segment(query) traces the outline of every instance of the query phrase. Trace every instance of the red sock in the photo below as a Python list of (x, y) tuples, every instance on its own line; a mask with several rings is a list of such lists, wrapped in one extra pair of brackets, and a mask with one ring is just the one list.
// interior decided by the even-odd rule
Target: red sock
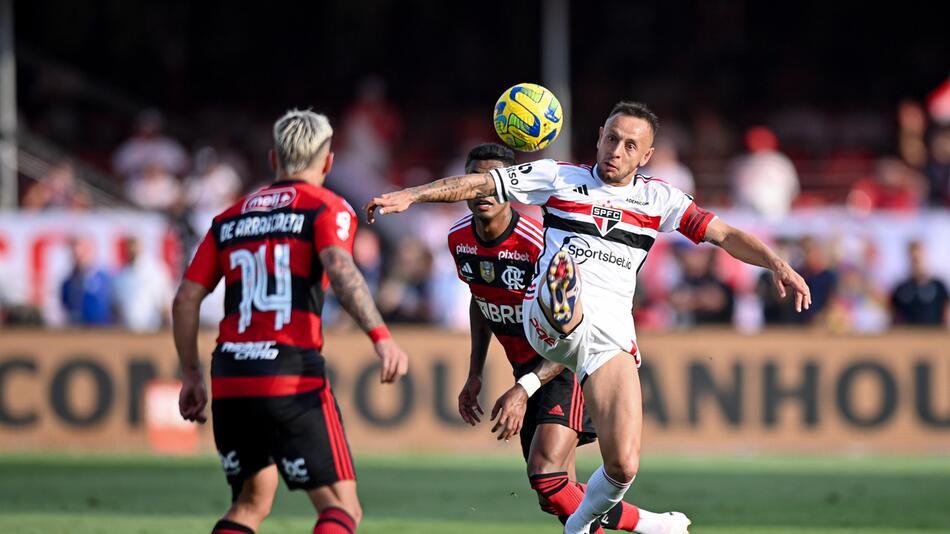
[(354, 534), (356, 531), (356, 522), (347, 512), (339, 508), (334, 507), (330, 507), (323, 510), (319, 515), (319, 519), (314, 527), (313, 534)]
[(212, 531), (212, 534), (254, 534), (254, 530), (248, 527), (232, 521), (222, 519), (217, 522)]
[[(585, 495), (578, 485), (570, 482), (566, 472), (544, 474), (534, 475), (529, 477), (532, 487), (539, 495), (542, 505), (542, 510), (562, 518), (562, 522), (576, 510)], [(595, 525), (595, 530), (591, 530), (591, 534), (603, 534), (602, 528)]]

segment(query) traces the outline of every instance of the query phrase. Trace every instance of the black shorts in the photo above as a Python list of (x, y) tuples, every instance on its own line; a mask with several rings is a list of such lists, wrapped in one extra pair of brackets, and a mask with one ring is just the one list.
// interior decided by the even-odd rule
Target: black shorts
[(240, 492), (244, 479), (275, 463), (288, 488), (307, 490), (345, 480), (356, 480), (350, 450), (344, 433), (340, 411), (328, 385), (316, 391), (289, 396), (271, 397), (248, 397), (217, 399), (212, 401), (213, 429), (216, 446), (222, 465), (235, 498)]
[(556, 424), (570, 428), (577, 432), (580, 446), (596, 441), (596, 433), (591, 419), (584, 405), (583, 393), (574, 373), (566, 369), (542, 387), (529, 399), (520, 436), (523, 455), (527, 460), (530, 450), (530, 446), (538, 425), (543, 424)]

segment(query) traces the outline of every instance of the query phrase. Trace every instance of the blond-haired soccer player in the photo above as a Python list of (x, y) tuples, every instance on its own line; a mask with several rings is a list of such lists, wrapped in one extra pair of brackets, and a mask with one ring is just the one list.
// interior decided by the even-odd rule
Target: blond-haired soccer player
[[(784, 296), (788, 287), (795, 293), (796, 310), (807, 309), (811, 300), (809, 289), (800, 275), (757, 238), (731, 226), (696, 205), (690, 196), (663, 181), (636, 173), (651, 157), (659, 119), (641, 103), (621, 102), (613, 107), (598, 135), (596, 166), (588, 166), (542, 160), (483, 173), (452, 177), (376, 197), (365, 206), (370, 223), (379, 214), (399, 213), (415, 202), (450, 202), (493, 196), (500, 202), (511, 200), (543, 206), (545, 238), (538, 276), (524, 301), (524, 330), (532, 346), (544, 357), (573, 369), (581, 382), (588, 409), (598, 433), (603, 465), (591, 475), (583, 501), (564, 526), (566, 534), (586, 534), (598, 518), (620, 501), (634, 479), (639, 468), (642, 422), (642, 410), (638, 366), (640, 359), (630, 306), (635, 290), (637, 273), (659, 233), (678, 231), (697, 244), (705, 241), (716, 245), (743, 262), (771, 269), (777, 290)], [(691, 522), (680, 512), (642, 516), (635, 530), (644, 534), (686, 533)]]
[(314, 534), (353, 534), (361, 517), (354, 470), (339, 410), (325, 374), (321, 314), (327, 280), (344, 308), (371, 339), (381, 362), (381, 382), (391, 383), (407, 372), (408, 357), (389, 335), (366, 284), (351, 256), (357, 224), (355, 213), (345, 201), (322, 186), (334, 160), (330, 145), (333, 131), (325, 116), (309, 111), (292, 110), (276, 121), (270, 161), (276, 176), (274, 183), (241, 199), (216, 217), (185, 273), (173, 305), (173, 330), (183, 376), (179, 410), (186, 420), (204, 422), (207, 397), (196, 344), (200, 303), (223, 277), (225, 285), (225, 312), (211, 366), (211, 390), (214, 436), (222, 466), (232, 490), (233, 505), (212, 530), (217, 534), (252, 534), (270, 512), (279, 474), (290, 489), (305, 489), (319, 515)]

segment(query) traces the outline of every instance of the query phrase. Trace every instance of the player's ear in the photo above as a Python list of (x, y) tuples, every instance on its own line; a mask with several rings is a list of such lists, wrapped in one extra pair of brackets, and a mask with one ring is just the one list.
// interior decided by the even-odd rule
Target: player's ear
[(600, 147), (604, 132), (604, 130), (603, 126), (600, 126), (598, 132), (598, 137), (596, 145), (597, 148), (601, 148)]
[(639, 164), (638, 163), (638, 167), (642, 167), (646, 165), (651, 158), (655, 150), (655, 147), (651, 147), (647, 152), (645, 152)]
[(272, 171), (276, 172), (278, 169), (276, 152), (272, 149), (268, 151), (268, 160), (271, 167)]
[(322, 171), (324, 175), (328, 175), (331, 171), (334, 159), (334, 152), (330, 151), (327, 155), (325, 162), (324, 167)]

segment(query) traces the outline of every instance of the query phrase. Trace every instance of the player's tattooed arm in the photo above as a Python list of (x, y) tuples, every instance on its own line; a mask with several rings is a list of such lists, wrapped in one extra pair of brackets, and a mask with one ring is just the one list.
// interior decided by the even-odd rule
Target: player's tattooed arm
[(377, 208), (380, 215), (399, 213), (408, 209), (411, 204), (419, 202), (452, 202), (492, 196), (496, 193), (495, 183), (490, 174), (485, 173), (449, 177), (423, 185), (383, 194), (374, 198), (363, 207), (367, 216), (367, 220), (371, 225), (374, 221)]
[(365, 332), (369, 331), (384, 324), (370, 291), (362, 275), (355, 264), (351, 255), (341, 248), (336, 246), (330, 246), (320, 251), (319, 255), (336, 297), (342, 306)]
[(412, 195), (413, 202), (451, 202), (491, 196), (496, 193), (494, 181), (490, 175), (486, 173), (448, 177), (427, 184), (407, 189)]
[(557, 364), (545, 359), (533, 371), (538, 377), (542, 385), (547, 383), (561, 373), (565, 368), (563, 365)]

